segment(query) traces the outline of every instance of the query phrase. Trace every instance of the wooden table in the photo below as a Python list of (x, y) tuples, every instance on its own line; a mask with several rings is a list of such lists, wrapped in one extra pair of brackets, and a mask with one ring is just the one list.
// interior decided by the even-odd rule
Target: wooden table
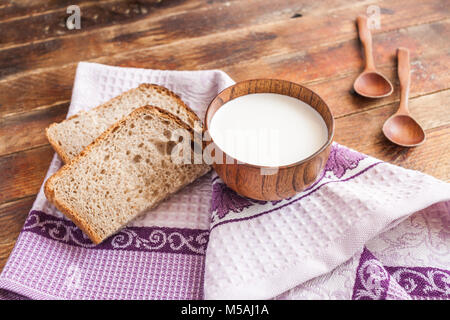
[[(363, 1), (331, 0), (321, 1), (299, 0), (230, 0), (94, 1), (88, 0), (44, 1), (17, 0), (0, 2), (0, 271), (4, 265), (42, 182), (54, 152), (44, 136), (44, 130), (50, 123), (64, 119), (68, 109), (77, 61), (93, 61), (119, 66), (182, 70), (220, 68), (236, 80), (261, 77), (281, 78), (305, 84), (317, 92), (328, 102), (336, 118), (336, 141), (376, 157), (404, 167), (419, 170), (446, 181), (450, 181), (450, 0), (413, 1), (409, 0)], [(398, 46), (410, 48), (412, 65), (411, 112), (426, 130), (428, 138), (424, 145), (411, 149), (394, 146), (381, 133), (381, 125), (398, 106), (399, 92), (395, 53)], [(356, 96), (351, 86), (364, 64), (355, 24), (356, 15), (365, 13), (369, 5), (378, 5), (381, 11), (381, 28), (373, 31), (375, 61), (377, 66), (394, 84), (394, 94), (387, 98), (372, 100)], [(69, 4), (80, 5), (82, 17), (80, 30), (68, 30), (65, 25)]]

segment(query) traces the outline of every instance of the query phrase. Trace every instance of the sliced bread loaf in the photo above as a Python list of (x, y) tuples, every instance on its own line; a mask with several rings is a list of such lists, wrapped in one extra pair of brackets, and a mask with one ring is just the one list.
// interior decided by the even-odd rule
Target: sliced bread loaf
[[(175, 130), (185, 129), (192, 139), (193, 131), (190, 127), (168, 111), (152, 106), (146, 106), (137, 109), (106, 131), (69, 163), (65, 165), (46, 181), (44, 189), (47, 198), (89, 236), (94, 243), (99, 243), (128, 223), (135, 217), (151, 208), (170, 195), (209, 171), (210, 167), (204, 164), (178, 164), (172, 160), (170, 153), (179, 140), (174, 135)], [(193, 152), (189, 146), (189, 153)]]
[(155, 105), (174, 114), (191, 127), (193, 127), (195, 121), (200, 121), (196, 115), (176, 94), (164, 87), (152, 84), (142, 84), (138, 87), (130, 90), (91, 110), (77, 114), (59, 123), (55, 123), (49, 126), (46, 130), (46, 134), (50, 143), (65, 163), (69, 162), (106, 130), (111, 126), (137, 108), (147, 105)]

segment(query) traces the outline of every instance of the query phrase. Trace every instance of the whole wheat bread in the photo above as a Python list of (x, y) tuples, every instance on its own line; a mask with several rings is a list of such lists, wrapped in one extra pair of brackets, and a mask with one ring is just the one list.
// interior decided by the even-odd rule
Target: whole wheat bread
[(137, 109), (107, 130), (69, 163), (64, 166), (46, 181), (44, 189), (47, 198), (89, 236), (94, 243), (99, 243), (117, 231), (141, 213), (151, 208), (170, 195), (209, 171), (210, 167), (204, 164), (176, 164), (170, 156), (171, 151), (180, 140), (173, 141), (175, 129), (185, 129), (192, 136), (193, 132), (191, 128), (171, 113), (158, 107), (146, 106)]
[(106, 130), (118, 121), (129, 114), (134, 110), (145, 105), (155, 105), (174, 114), (191, 127), (193, 127), (195, 121), (200, 121), (196, 115), (176, 94), (164, 87), (152, 84), (142, 84), (138, 87), (130, 90), (112, 99), (105, 103), (86, 112), (82, 112), (71, 117), (59, 123), (55, 123), (49, 126), (46, 130), (46, 135), (50, 143), (65, 163), (69, 162)]

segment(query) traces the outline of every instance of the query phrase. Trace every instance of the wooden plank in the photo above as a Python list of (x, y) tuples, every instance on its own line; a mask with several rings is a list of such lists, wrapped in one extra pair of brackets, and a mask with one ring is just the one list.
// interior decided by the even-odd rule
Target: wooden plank
[(15, 201), (0, 205), (0, 225), (2, 226), (0, 229), (0, 272), (1, 272), (12, 250), (28, 214), (35, 199), (35, 195), (31, 195), (31, 196)]
[(50, 73), (35, 73), (12, 81), (0, 82), (0, 117), (3, 117), (47, 107), (51, 105), (57, 105), (69, 102), (71, 95), (75, 70), (75, 64), (69, 68), (59, 69), (60, 76), (56, 76), (57, 71)]
[[(192, 46), (196, 47), (209, 43), (208, 52), (215, 49), (223, 50), (222, 40), (243, 39), (243, 43), (233, 45), (234, 51), (241, 52), (245, 43), (243, 34), (251, 41), (252, 35), (267, 35), (273, 40), (275, 52), (265, 51), (264, 55), (288, 51), (295, 52), (309, 46), (334, 41), (356, 38), (355, 25), (354, 20), (357, 14), (363, 13), (369, 4), (367, 2), (357, 3), (349, 7), (347, 1), (341, 0), (327, 1), (326, 5), (319, 5), (315, 2), (291, 0), (275, 2), (268, 0), (242, 2), (227, 4), (214, 4), (201, 10), (191, 10), (177, 14), (162, 16), (155, 19), (141, 19), (127, 25), (117, 24), (110, 28), (71, 32), (66, 36), (54, 37), (47, 41), (37, 41), (9, 49), (0, 51), (0, 77), (5, 77), (35, 68), (52, 67), (69, 63), (75, 60), (88, 60), (104, 56), (109, 56), (126, 51), (143, 49), (171, 43), (178, 51), (189, 39), (206, 38), (197, 40)], [(385, 1), (380, 4), (386, 14), (382, 14), (382, 32), (417, 24), (440, 20), (448, 17), (449, 9), (443, 5), (443, 0), (429, 0), (418, 10), (409, 5), (409, 1), (401, 0), (395, 2)], [(297, 10), (305, 13), (301, 18), (290, 19)], [(40, 30), (36, 33), (41, 36), (45, 33)], [(14, 33), (18, 29), (10, 26)], [(61, 50), (67, 54), (61, 55)], [(253, 47), (251, 43), (247, 47)]]
[[(343, 117), (336, 119), (335, 140), (349, 147), (358, 149), (366, 145), (375, 144), (386, 140), (383, 135), (381, 129), (385, 121), (398, 109), (398, 103), (392, 103), (379, 108)], [(409, 107), (412, 114), (425, 130), (443, 126), (450, 124), (450, 109), (447, 102), (450, 101), (450, 90), (445, 90), (440, 92), (416, 98), (409, 101)]]
[[(19, 151), (25, 149), (43, 145), (48, 143), (44, 135), (44, 130), (50, 123), (64, 119), (67, 111), (68, 103), (63, 103), (42, 110), (32, 111), (28, 113), (22, 113), (0, 120), (0, 155)], [(333, 111), (334, 116), (338, 118), (345, 115), (365, 111), (398, 101), (399, 95), (399, 89), (395, 66), (379, 69), (392, 80), (395, 88), (394, 94), (386, 98), (373, 100), (358, 96), (352, 92), (352, 84), (358, 74), (354, 73), (343, 77), (308, 85), (323, 97)], [(439, 59), (435, 56), (422, 56), (417, 61), (412, 55), (412, 77), (411, 98), (422, 96), (428, 93), (444, 89), (450, 81), (450, 73), (441, 64), (442, 59)], [(443, 101), (436, 109), (438, 110), (447, 104)]]
[(40, 147), (8, 155), (0, 158), (0, 203), (7, 202), (33, 195), (37, 193), (42, 183), (51, 160), (53, 156), (54, 152), (50, 145)]
[(14, 247), (15, 243), (15, 241), (13, 242), (9, 242), (4, 244), (0, 244), (0, 272), (3, 270), (4, 266), (5, 265), (10, 254)]
[[(326, 101), (332, 110), (335, 117), (339, 117), (376, 108), (383, 105), (399, 101), (400, 91), (396, 65), (392, 65), (379, 68), (379, 70), (390, 79), (394, 87), (394, 93), (388, 97), (377, 99), (370, 99), (357, 95), (353, 90), (353, 83), (359, 74), (359, 72), (349, 74), (341, 78), (336, 78), (319, 82), (315, 82), (307, 85), (318, 94)], [(450, 67), (450, 54), (442, 54), (422, 55), (418, 56), (415, 52), (411, 52), (411, 85), (410, 98), (414, 98), (442, 90), (447, 89), (450, 82), (450, 74), (448, 71)]]
[[(105, 43), (113, 41), (128, 41), (153, 34), (158, 36), (154, 38), (159, 42), (164, 41), (171, 41), (175, 35), (188, 37), (197, 36), (197, 33), (206, 34), (210, 28), (209, 34), (216, 29), (233, 28), (258, 22), (267, 22), (271, 19), (278, 19), (292, 16), (297, 8), (313, 8), (317, 6), (305, 0), (296, 1), (292, 0), (287, 0), (270, 4), (267, 0), (243, 2), (232, 1), (216, 2), (208, 4), (208, 0), (182, 1), (153, 1), (144, 2), (110, 1), (99, 4), (92, 2), (79, 5), (82, 13), (81, 30), (68, 30), (64, 22), (68, 16), (65, 8), (40, 15), (27, 16), (10, 21), (0, 22), (0, 29), (7, 31), (0, 41), (0, 48), (16, 47), (21, 44), (40, 43), (47, 39), (67, 39), (67, 41), (76, 41), (87, 36), (92, 37)], [(345, 5), (345, 0), (328, 0), (327, 2), (340, 6)], [(35, 27), (24, 33), (22, 29), (24, 23)], [(318, 8), (324, 10), (327, 6)]]
[[(68, 6), (72, 5), (79, 5), (92, 3), (92, 0), (69, 0), (47, 1), (23, 0), (16, 0), (12, 1), (9, 1), (3, 5), (0, 5), (0, 22), (6, 20), (10, 20), (24, 17), (25, 16), (42, 14), (42, 13), (51, 11), (60, 10), (65, 10)], [(112, 0), (97, 0), (96, 3), (106, 2)]]
[[(296, 52), (264, 57), (265, 53), (277, 50), (278, 36), (256, 33), (221, 39), (208, 39), (205, 43), (194, 41), (187, 42), (183, 47), (169, 45), (121, 55), (98, 59), (95, 61), (117, 65), (167, 69), (197, 69), (222, 68), (236, 80), (241, 80), (251, 77), (276, 77), (304, 83), (344, 76), (353, 73), (355, 78), (363, 63), (358, 42), (354, 39), (328, 46), (319, 46)], [(63, 67), (41, 70), (7, 81), (0, 81), (0, 116), (4, 116), (27, 111), (44, 106), (69, 101), (76, 64), (70, 64)], [(397, 46), (405, 46), (411, 49), (413, 57), (423, 57), (442, 55), (442, 46), (450, 36), (450, 24), (448, 20), (426, 25), (414, 26), (399, 31), (397, 30), (375, 35), (377, 60), (379, 67), (395, 67), (395, 51)], [(448, 53), (444, 53), (445, 57), (434, 62), (436, 71), (448, 70)], [(434, 75), (437, 84), (444, 85), (445, 83), (439, 81), (439, 75)], [(297, 46), (302, 47), (300, 38)], [(43, 85), (35, 86), (38, 82)]]
[(385, 138), (381, 130), (384, 121), (396, 111), (398, 104), (390, 104), (377, 109), (343, 117), (336, 120), (335, 141), (359, 151), (403, 167), (418, 170), (445, 181), (450, 181), (450, 155), (450, 110), (447, 105), (450, 98), (450, 89), (410, 100), (410, 111), (415, 118), (427, 131), (427, 141), (421, 146), (414, 148), (405, 148), (394, 145)]
[[(335, 43), (327, 43), (302, 50), (281, 52), (271, 55), (263, 55), (262, 52), (269, 52), (276, 51), (276, 43), (268, 41), (259, 45), (255, 43), (256, 48), (250, 48), (249, 51), (260, 51), (262, 58), (256, 59), (252, 57), (255, 61), (248, 61), (244, 53), (236, 53), (240, 56), (220, 56), (216, 54), (216, 60), (204, 63), (200, 66), (206, 69), (217, 65), (230, 74), (237, 80), (248, 78), (249, 74), (255, 78), (274, 75), (278, 77), (298, 82), (319, 81), (336, 77), (341, 77), (351, 73), (358, 73), (362, 71), (364, 63), (363, 56), (359, 40), (352, 39)], [(401, 46), (409, 48), (412, 53), (412, 57), (420, 57), (424, 55), (440, 55), (442, 61), (437, 61), (444, 66), (449, 66), (449, 54), (450, 44), (446, 40), (450, 35), (450, 20), (443, 21), (422, 25), (413, 26), (398, 30), (373, 35), (375, 62), (378, 68), (396, 66), (396, 49)], [(301, 47), (301, 39), (296, 46)], [(223, 58), (225, 61), (216, 61)], [(238, 63), (240, 57), (243, 61)]]
[(450, 158), (449, 154), (450, 146), (450, 125), (444, 127), (427, 130), (427, 140), (423, 145), (413, 148), (406, 148), (397, 146), (386, 140), (381, 142), (364, 146), (357, 148), (362, 152), (391, 163), (410, 169), (417, 170), (430, 175), (447, 182), (450, 182)]
[[(141, 19), (125, 25), (121, 23), (115, 23), (110, 27), (97, 30), (98, 24), (94, 30), (84, 27), (76, 32), (68, 31), (64, 34), (51, 36), (49, 41), (34, 41), (30, 43), (20, 40), (23, 45), (0, 51), (0, 73), (0, 77), (2, 77), (32, 68), (64, 64), (72, 61), (74, 56), (81, 60), (90, 59), (107, 54), (109, 55), (123, 51), (125, 45), (127, 50), (138, 49), (144, 47), (160, 45), (182, 39), (185, 41), (191, 38), (251, 25), (255, 23), (259, 24), (289, 18), (301, 6), (305, 10), (315, 6), (306, 0), (290, 0), (268, 5), (272, 0), (241, 2), (237, 5), (217, 3), (193, 10), (184, 10), (178, 13), (165, 14), (158, 9), (150, 18)], [(10, 26), (12, 33), (17, 33), (19, 38), (23, 36), (23, 32)], [(13, 59), (14, 63), (6, 65), (1, 64), (4, 59)], [(335, 5), (343, 5), (346, 0), (335, 0)], [(45, 33), (41, 30), (36, 34), (47, 39)], [(62, 50), (68, 53), (64, 55), (57, 54)], [(57, 18), (49, 18), (48, 21), (53, 21)], [(181, 10), (176, 6), (177, 11)], [(85, 41), (88, 36), (89, 41)], [(88, 45), (89, 50), (85, 50)]]
[(31, 196), (15, 201), (0, 205), (0, 224), (3, 228), (0, 228), (0, 244), (10, 243), (16, 240), (17, 235), (21, 230), (25, 220), (30, 210), (35, 199), (35, 195), (31, 195)]
[[(66, 5), (58, 5), (57, 9), (46, 11), (36, 14), (24, 14), (14, 19), (9, 18), (0, 22), (0, 30), (2, 30), (2, 36), (0, 39), (0, 48), (13, 46), (24, 43), (33, 42), (48, 38), (60, 37), (66, 35), (80, 34), (81, 35), (87, 32), (108, 26), (120, 24), (135, 21), (139, 19), (153, 19), (158, 16), (176, 13), (182, 11), (199, 9), (208, 2), (204, 0), (189, 1), (183, 0), (159, 1), (158, 0), (138, 1), (117, 1), (82, 1), (78, 3), (81, 13), (81, 29), (77, 30), (69, 30), (66, 26), (66, 20), (68, 16), (66, 10), (69, 5), (74, 3), (70, 3)], [(14, 6), (5, 8), (13, 11)], [(30, 10), (36, 8), (32, 6)]]
[[(0, 155), (18, 151), (47, 143), (44, 134), (44, 130), (52, 121), (59, 121), (64, 118), (68, 102), (55, 105), (56, 110), (47, 109), (36, 113), (17, 115), (10, 119), (0, 120)], [(396, 75), (396, 65), (380, 68), (394, 83), (396, 90), (390, 97), (375, 100), (367, 99), (351, 93), (352, 84), (358, 72), (347, 75), (342, 78), (333, 79), (311, 84), (310, 87), (318, 92), (328, 102), (336, 118), (351, 113), (355, 113), (397, 101), (399, 96), (398, 83)], [(448, 71), (450, 59), (442, 59), (442, 55), (421, 55), (418, 61), (412, 53), (412, 82), (411, 97), (417, 97), (428, 93), (445, 89), (450, 80), (450, 75)], [(42, 87), (38, 85), (39, 91), (46, 98), (54, 92), (47, 93), (42, 91)], [(433, 52), (439, 48), (429, 48), (427, 49)], [(69, 86), (66, 91), (71, 92)], [(25, 96), (19, 96), (20, 100)], [(3, 93), (8, 94), (9, 90)], [(427, 41), (424, 45), (428, 45)]]
[(69, 107), (68, 103), (63, 103), (50, 108), (49, 108), (15, 116), (0, 119), (0, 156), (3, 155), (39, 146), (49, 144), (45, 136), (45, 128), (49, 126), (52, 123), (62, 121), (66, 116)]

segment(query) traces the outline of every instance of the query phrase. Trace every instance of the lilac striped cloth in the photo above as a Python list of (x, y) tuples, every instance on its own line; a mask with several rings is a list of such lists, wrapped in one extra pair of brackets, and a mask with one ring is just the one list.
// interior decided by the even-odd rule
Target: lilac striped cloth
[[(78, 228), (47, 201), (41, 189), (6, 265), (0, 276), (0, 299), (232, 299), (236, 298), (271, 299), (448, 299), (450, 295), (450, 201), (450, 185), (426, 175), (391, 165), (335, 144), (323, 174), (313, 186), (292, 198), (281, 201), (263, 202), (244, 198), (227, 188), (214, 173), (207, 174), (96, 247)], [(222, 71), (165, 71), (115, 67), (81, 62), (78, 67), (68, 116), (90, 108), (144, 82), (161, 84), (176, 93), (202, 118), (208, 103), (219, 92), (234, 82)], [(62, 163), (55, 154), (46, 178), (58, 170)]]

